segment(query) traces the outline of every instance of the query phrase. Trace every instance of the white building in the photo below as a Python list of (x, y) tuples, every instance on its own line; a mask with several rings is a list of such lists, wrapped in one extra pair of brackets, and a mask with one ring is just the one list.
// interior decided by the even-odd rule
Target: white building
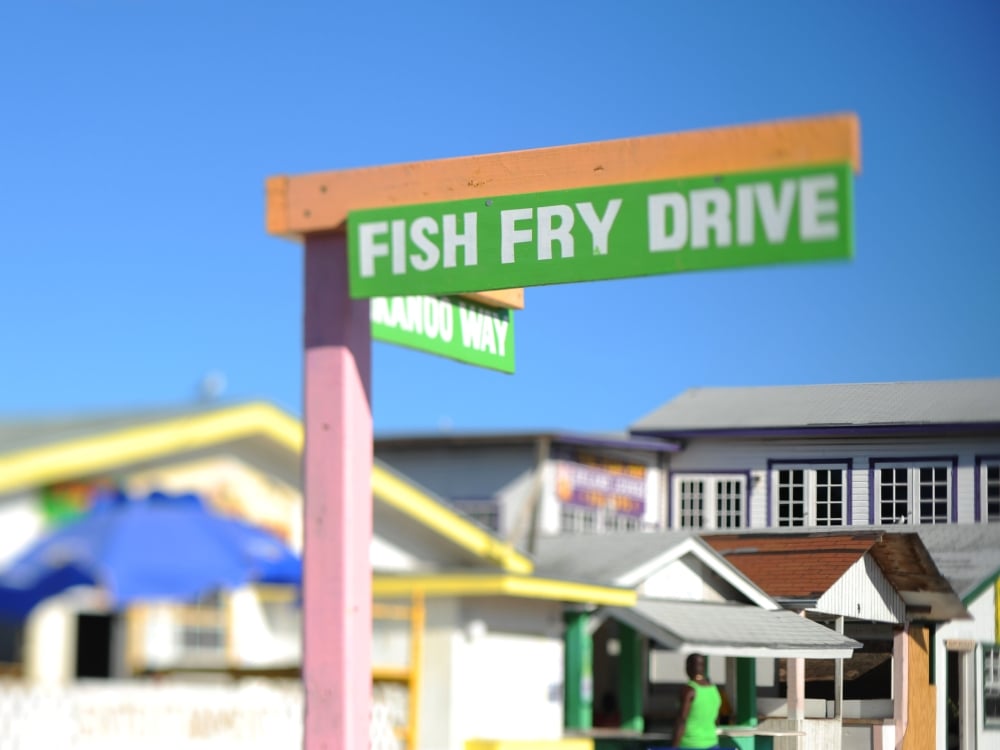
[(918, 531), (934, 561), (961, 595), (975, 620), (958, 620), (936, 629), (932, 676), (936, 689), (937, 747), (1000, 747), (1000, 677), (997, 672), (1000, 626), (995, 590), (1000, 561), (1000, 379), (734, 388), (692, 388), (631, 424), (631, 435), (677, 443), (681, 449), (671, 455), (667, 485), (667, 526), (709, 531), (789, 529), (834, 531), (846, 527), (904, 528)]

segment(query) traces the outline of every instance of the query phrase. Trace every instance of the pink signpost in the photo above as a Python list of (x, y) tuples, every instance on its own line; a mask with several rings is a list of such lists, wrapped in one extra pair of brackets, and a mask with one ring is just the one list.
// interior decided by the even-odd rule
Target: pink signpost
[[(810, 242), (834, 238), (847, 243), (815, 257), (848, 255), (851, 243), (849, 172), (860, 170), (860, 125), (856, 116), (845, 114), (488, 155), (272, 178), (267, 181), (267, 232), (305, 242), (305, 446), (303, 460), (305, 521), (303, 678), (305, 694), (305, 749), (361, 750), (368, 747), (371, 704), (371, 575), (372, 493), (371, 335), (368, 299), (351, 299), (347, 214), (404, 206), (400, 215), (367, 216), (370, 255), (382, 263), (388, 227), (405, 224), (407, 205), (474, 200), (486, 227), (499, 209), (511, 218), (511, 257), (505, 257), (502, 238), (489, 234), (464, 238), (466, 266), (473, 258), (527, 270), (524, 278), (488, 273), (459, 289), (411, 289), (406, 294), (463, 292), (462, 296), (493, 307), (523, 308), (523, 290), (482, 291), (483, 285), (553, 283), (622, 276), (621, 257), (636, 250), (636, 236), (615, 238), (612, 207), (633, 210), (630, 194), (593, 195), (582, 226), (602, 228), (601, 251), (607, 270), (578, 272), (588, 254), (567, 252), (569, 225), (547, 225), (548, 248), (554, 233), (562, 238), (564, 277), (532, 271), (526, 251), (542, 261), (542, 245), (531, 240), (530, 222), (561, 209), (566, 214), (571, 196), (544, 196), (545, 206), (529, 194), (692, 178), (691, 185), (664, 185), (664, 193), (645, 197), (650, 237), (658, 226), (662, 247), (650, 240), (642, 251), (684, 259), (698, 254), (732, 253), (719, 238), (761, 236), (798, 231), (798, 239), (779, 253), (765, 243), (747, 244), (742, 253), (761, 252), (760, 262), (784, 262), (810, 258)], [(688, 202), (701, 208), (691, 216), (714, 232), (714, 246), (686, 245), (676, 237), (677, 214)], [(399, 237), (399, 257), (414, 265), (425, 265), (430, 240), (426, 234), (412, 238), (417, 252)], [(387, 266), (367, 274), (378, 281), (362, 297), (400, 293), (379, 287), (401, 274)], [(820, 173), (754, 176), (751, 184), (741, 184), (739, 175), (770, 170), (800, 170), (814, 166)], [(735, 255), (721, 256), (711, 267), (758, 262)], [(776, 207), (800, 201), (797, 223)], [(674, 229), (668, 238), (660, 210), (674, 210)], [(439, 226), (430, 216), (420, 218), (423, 227)], [(503, 196), (523, 196), (523, 201), (496, 201)], [(462, 207), (469, 229), (471, 207)]]
[(306, 748), (367, 748), (369, 731), (368, 718), (371, 689), (371, 594), (369, 552), (372, 522), (371, 491), (372, 438), (371, 385), (371, 344), (368, 300), (352, 300), (348, 295), (346, 245), (343, 233), (310, 235), (305, 242), (304, 401), (305, 440), (303, 461), (305, 506), (304, 541), (304, 585), (303, 679), (306, 701), (304, 736)]

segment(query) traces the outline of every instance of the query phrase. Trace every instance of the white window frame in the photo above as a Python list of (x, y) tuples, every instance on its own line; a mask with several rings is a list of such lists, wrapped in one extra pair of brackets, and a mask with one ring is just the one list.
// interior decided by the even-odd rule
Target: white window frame
[[(680, 529), (707, 529), (744, 528), (746, 524), (746, 519), (749, 485), (747, 473), (742, 472), (693, 472), (677, 471), (672, 473), (672, 511), (673, 527)], [(701, 483), (701, 514), (698, 524), (684, 523), (688, 518), (694, 518), (684, 506), (685, 500), (684, 487), (692, 483)], [(738, 507), (720, 507), (719, 503), (724, 500), (725, 489), (719, 490), (722, 484), (739, 486), (739, 492), (736, 496)]]
[(227, 666), (229, 651), (230, 600), (228, 595), (222, 592), (206, 595), (202, 600), (190, 605), (180, 605), (176, 607), (176, 626), (175, 635), (180, 664), (184, 665)]
[(597, 510), (568, 504), (563, 504), (560, 510), (560, 528), (563, 533), (594, 533), (599, 531), (599, 515)]
[(562, 533), (599, 533), (629, 531), (645, 531), (648, 527), (642, 518), (613, 512), (605, 508), (590, 508), (582, 506), (569, 504), (563, 504), (560, 509), (560, 528)]
[[(978, 482), (978, 494), (977, 501), (980, 514), (980, 521), (988, 523), (995, 523), (1000, 522), (1000, 457), (994, 456), (981, 456), (977, 458)], [(990, 472), (994, 472), (997, 476), (991, 477)], [(991, 512), (991, 502), (994, 506)]]
[[(770, 481), (772, 489), (771, 506), (773, 510), (773, 526), (778, 527), (838, 527), (849, 525), (849, 506), (851, 498), (851, 489), (849, 483), (850, 463), (846, 461), (813, 462), (774, 460), (770, 462)], [(818, 497), (821, 487), (817, 473), (825, 471), (841, 471), (841, 513), (839, 523), (820, 522), (818, 511)], [(782, 523), (781, 512), (782, 507), (780, 473), (786, 471), (802, 471), (802, 500), (803, 512), (801, 523)]]
[[(874, 505), (873, 516), (876, 524), (908, 524), (912, 525), (942, 523), (952, 523), (953, 514), (953, 481), (956, 468), (954, 459), (936, 458), (935, 459), (915, 460), (873, 459), (871, 463), (873, 472), (872, 489)], [(933, 480), (933, 484), (943, 487), (945, 498), (934, 498), (931, 502), (944, 502), (944, 517), (939, 519), (934, 514), (928, 519), (923, 517), (921, 505), (923, 501), (920, 497), (920, 489), (924, 481), (923, 472), (928, 471), (944, 470), (944, 481)], [(891, 485), (905, 489), (906, 498), (883, 501), (882, 495), (884, 471), (894, 471)], [(906, 503), (906, 514), (889, 517), (883, 516), (883, 505), (886, 501), (895, 504)]]
[[(984, 726), (993, 728), (1000, 727), (1000, 644), (983, 644), (983, 716)], [(995, 707), (993, 715), (987, 712), (987, 706), (991, 704)]]

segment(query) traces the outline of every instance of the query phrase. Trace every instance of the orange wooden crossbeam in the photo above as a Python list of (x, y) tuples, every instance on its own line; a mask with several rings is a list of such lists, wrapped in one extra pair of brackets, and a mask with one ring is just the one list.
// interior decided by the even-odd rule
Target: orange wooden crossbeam
[[(270, 234), (297, 239), (309, 233), (344, 231), (348, 213), (352, 210), (509, 195), (747, 171), (850, 162), (856, 172), (861, 168), (860, 123), (856, 114), (847, 113), (527, 150), (269, 178), (266, 184), (266, 227)], [(519, 308), (523, 307), (523, 289), (478, 293), (483, 302)]]

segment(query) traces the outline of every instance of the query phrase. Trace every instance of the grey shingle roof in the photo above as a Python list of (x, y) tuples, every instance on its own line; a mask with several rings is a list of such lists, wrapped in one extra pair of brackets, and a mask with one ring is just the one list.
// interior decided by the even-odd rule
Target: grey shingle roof
[(665, 435), (702, 430), (734, 430), (779, 428), (956, 424), (1000, 424), (1000, 378), (940, 381), (786, 386), (692, 388), (639, 419), (630, 429), (638, 433), (655, 433)]
[(941, 524), (914, 527), (941, 573), (947, 579), (958, 595), (964, 599), (979, 586), (996, 575), (1000, 569), (1000, 524), (963, 524), (959, 525)]
[(534, 554), (536, 575), (603, 585), (614, 585), (615, 580), (667, 551), (692, 535), (685, 531), (667, 531), (654, 533), (625, 532), (598, 534), (568, 534), (552, 537), (543, 537), (538, 540)]
[(811, 651), (845, 651), (861, 647), (860, 643), (787, 610), (768, 610), (750, 605), (647, 599), (640, 599), (631, 609), (613, 608), (608, 610), (612, 617), (622, 620), (669, 648), (716, 653), (785, 656), (803, 655)]

